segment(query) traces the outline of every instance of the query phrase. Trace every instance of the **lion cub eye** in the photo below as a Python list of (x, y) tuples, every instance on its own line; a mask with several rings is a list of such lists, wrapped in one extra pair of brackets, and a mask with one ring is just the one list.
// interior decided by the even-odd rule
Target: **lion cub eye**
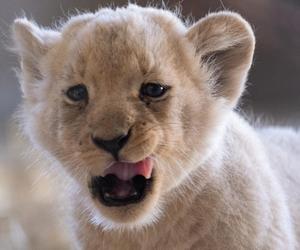
[(140, 92), (142, 96), (147, 97), (158, 98), (164, 95), (169, 88), (169, 86), (165, 86), (157, 83), (147, 83), (142, 85)]
[(86, 86), (82, 84), (78, 84), (78, 85), (73, 86), (68, 89), (66, 93), (67, 97), (71, 100), (77, 102), (85, 100), (88, 98), (88, 92)]

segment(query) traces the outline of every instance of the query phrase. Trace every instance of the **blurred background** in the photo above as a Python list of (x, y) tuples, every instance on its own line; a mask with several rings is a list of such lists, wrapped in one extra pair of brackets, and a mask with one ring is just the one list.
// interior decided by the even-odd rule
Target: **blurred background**
[[(69, 238), (63, 223), (64, 214), (57, 196), (59, 189), (57, 183), (52, 180), (51, 176), (45, 176), (36, 163), (36, 159), (30, 159), (21, 154), (27, 146), (25, 142), (17, 135), (16, 122), (11, 118), (21, 100), (21, 95), (18, 82), (13, 69), (18, 66), (15, 56), (8, 52), (5, 45), (9, 45), (9, 29), (14, 18), (25, 13), (27, 17), (33, 17), (40, 25), (49, 26), (59, 20), (64, 20), (68, 14), (75, 13), (75, 9), (94, 11), (100, 7), (110, 5), (119, 6), (126, 5), (128, 1), (60, 0), (12, 0), (8, 1), (0, 0), (0, 143), (0, 250), (21, 249), (70, 249)], [(176, 1), (170, 0), (165, 2), (170, 9), (181, 6), (184, 17), (192, 16), (196, 20), (209, 12), (227, 9), (239, 12), (251, 23), (255, 31), (257, 42), (254, 64), (250, 73), (247, 91), (241, 102), (241, 108), (253, 117), (261, 117), (265, 123), (293, 126), (300, 126), (300, 0), (184, 0)], [(135, 1), (142, 6), (148, 1)], [(151, 3), (161, 5), (161, 1), (151, 1)]]

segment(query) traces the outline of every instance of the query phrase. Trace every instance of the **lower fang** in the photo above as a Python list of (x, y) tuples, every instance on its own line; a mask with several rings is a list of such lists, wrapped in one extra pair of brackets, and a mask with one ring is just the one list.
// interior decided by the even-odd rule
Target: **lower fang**
[(104, 194), (104, 198), (110, 198), (111, 196), (109, 193), (105, 192)]

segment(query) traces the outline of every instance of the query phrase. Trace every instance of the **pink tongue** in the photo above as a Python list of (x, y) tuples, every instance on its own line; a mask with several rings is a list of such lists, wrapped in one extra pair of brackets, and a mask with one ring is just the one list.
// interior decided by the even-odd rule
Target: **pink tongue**
[(104, 176), (109, 175), (107, 174), (112, 174), (116, 175), (119, 179), (126, 181), (131, 179), (135, 176), (137, 175), (141, 175), (148, 179), (152, 176), (151, 175), (153, 167), (153, 163), (151, 159), (147, 158), (137, 163), (131, 163), (119, 162), (115, 163), (104, 171)]

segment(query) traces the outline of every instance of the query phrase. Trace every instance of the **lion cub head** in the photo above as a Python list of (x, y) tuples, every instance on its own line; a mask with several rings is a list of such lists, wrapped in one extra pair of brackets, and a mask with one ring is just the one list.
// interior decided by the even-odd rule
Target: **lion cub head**
[(200, 167), (213, 153), (218, 143), (228, 112), (234, 108), (244, 88), (244, 84), (252, 59), (254, 47), (254, 37), (250, 26), (237, 14), (229, 12), (212, 13), (189, 27), (169, 11), (130, 5), (126, 8), (110, 9), (102, 9), (95, 13), (79, 15), (71, 18), (59, 29), (53, 30), (39, 27), (26, 19), (16, 19), (13, 26), (14, 42), (21, 61), (21, 71), (20, 78), (24, 99), (23, 106), (24, 130), (34, 144), (55, 158), (66, 171), (79, 185), (95, 222), (110, 225), (140, 225), (153, 222), (161, 208), (161, 204), (172, 190), (184, 183), (188, 182), (193, 170), (208, 172)]

